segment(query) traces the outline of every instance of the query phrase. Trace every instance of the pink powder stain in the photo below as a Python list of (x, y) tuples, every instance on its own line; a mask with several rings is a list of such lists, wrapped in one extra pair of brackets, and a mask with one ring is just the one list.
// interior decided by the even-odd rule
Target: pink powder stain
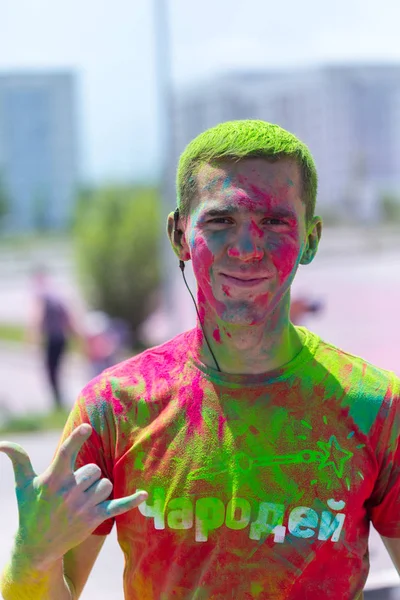
[(118, 398), (114, 397), (112, 399), (112, 404), (113, 410), (116, 415), (120, 415), (124, 412), (124, 408)]
[[(216, 300), (212, 291), (211, 278), (212, 266), (214, 262), (214, 256), (213, 254), (206, 244), (204, 240), (200, 240), (198, 246), (195, 242), (196, 249), (192, 254), (193, 267), (198, 285), (198, 307), (202, 323), (204, 320), (207, 303), (211, 303), (214, 308), (218, 311), (224, 311), (225, 307), (221, 301)], [(207, 289), (209, 293), (207, 294)]]
[(238, 249), (235, 248), (231, 248), (228, 250), (228, 254), (233, 257), (239, 257), (240, 253), (239, 253)]
[(227, 420), (225, 416), (223, 415), (219, 415), (218, 426), (218, 438), (220, 442), (222, 441), (224, 433), (224, 430), (225, 424)]
[(205, 295), (202, 289), (199, 286), (198, 291), (198, 309), (200, 317), (200, 321), (204, 324), (205, 316), (205, 306), (206, 300)]
[(231, 297), (230, 293), (230, 289), (229, 286), (225, 285), (222, 285), (222, 289), (225, 294), (227, 297)]
[(256, 200), (258, 201), (258, 206), (260, 202), (264, 205), (267, 204), (267, 207), (271, 207), (282, 202), (282, 200), (274, 197), (266, 191), (261, 189), (257, 186), (251, 183), (249, 186)]
[(179, 393), (179, 406), (186, 412), (187, 430), (187, 436), (191, 437), (196, 433), (201, 433), (203, 422), (202, 411), (202, 407), (204, 396), (204, 391), (201, 386), (200, 377), (200, 373), (198, 373), (192, 381), (191, 385), (180, 388)]
[(119, 415), (124, 412), (124, 408), (116, 394), (118, 391), (118, 385), (114, 386), (112, 380), (105, 380), (105, 385), (101, 393), (102, 396), (106, 398), (106, 399), (111, 405), (115, 414)]
[(221, 343), (221, 337), (219, 328), (217, 326), (217, 328), (213, 330), (213, 338), (214, 338), (216, 342)]
[(250, 233), (251, 233), (257, 237), (260, 238), (262, 238), (264, 234), (263, 230), (257, 226), (257, 225), (252, 219), (252, 221), (249, 228)]
[(272, 260), (277, 270), (279, 278), (279, 284), (283, 283), (289, 276), (293, 269), (295, 264), (298, 257), (298, 248), (292, 248), (288, 245), (285, 245), (285, 247), (281, 249), (281, 251), (278, 256), (272, 256)]

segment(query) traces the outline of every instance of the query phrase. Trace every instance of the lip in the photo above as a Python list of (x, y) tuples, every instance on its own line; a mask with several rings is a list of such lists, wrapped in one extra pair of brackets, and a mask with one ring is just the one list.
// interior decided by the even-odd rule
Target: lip
[(240, 287), (255, 287), (263, 283), (269, 279), (269, 277), (251, 277), (240, 275), (239, 276), (235, 275), (229, 275), (224, 273), (220, 273), (220, 276), (224, 279), (226, 283)]

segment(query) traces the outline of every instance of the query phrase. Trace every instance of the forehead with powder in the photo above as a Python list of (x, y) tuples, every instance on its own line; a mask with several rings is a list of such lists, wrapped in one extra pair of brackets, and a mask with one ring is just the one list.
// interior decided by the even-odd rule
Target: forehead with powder
[[(288, 159), (284, 159), (274, 162), (267, 161), (259, 158), (252, 158), (236, 162), (228, 161), (203, 165), (196, 176), (197, 190), (192, 209), (202, 201), (208, 199), (221, 197), (228, 198), (234, 191), (236, 201), (242, 196), (244, 201), (251, 199), (259, 202), (265, 200), (301, 199), (301, 180), (300, 171), (295, 161)], [(238, 194), (237, 190), (242, 190), (243, 194)]]

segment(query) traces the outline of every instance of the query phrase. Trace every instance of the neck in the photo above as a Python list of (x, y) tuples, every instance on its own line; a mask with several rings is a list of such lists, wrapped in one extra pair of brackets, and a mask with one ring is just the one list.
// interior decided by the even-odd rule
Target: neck
[[(222, 372), (230, 374), (256, 374), (265, 373), (279, 368), (293, 359), (301, 350), (302, 344), (299, 334), (289, 319), (289, 308), (290, 300), (289, 296), (283, 306), (277, 307), (267, 319), (259, 324), (250, 326), (233, 324), (220, 320), (214, 315), (208, 315), (207, 311), (202, 322), (207, 338), (220, 368)], [(197, 322), (196, 351), (201, 361), (209, 367), (216, 369), (216, 365), (203, 334), (199, 322)]]

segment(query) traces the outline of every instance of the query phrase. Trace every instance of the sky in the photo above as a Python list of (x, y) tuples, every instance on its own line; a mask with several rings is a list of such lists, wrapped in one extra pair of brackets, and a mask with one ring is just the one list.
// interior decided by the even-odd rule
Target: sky
[[(158, 73), (161, 64), (163, 73), (170, 73), (173, 89), (178, 92), (194, 83), (206, 80), (226, 71), (300, 67), (339, 63), (400, 61), (400, 45), (399, 40), (400, 4), (399, 0), (338, 0), (334, 2), (282, 0), (271, 2), (265, 0), (131, 0), (0, 0), (0, 73), (19, 70), (71, 68), (78, 74), (77, 100), (81, 173), (82, 180), (99, 182), (129, 180), (141, 181), (158, 178), (162, 156), (162, 108)], [(168, 15), (170, 46), (170, 58), (163, 50), (161, 63), (157, 60), (163, 11), (163, 5)]]

